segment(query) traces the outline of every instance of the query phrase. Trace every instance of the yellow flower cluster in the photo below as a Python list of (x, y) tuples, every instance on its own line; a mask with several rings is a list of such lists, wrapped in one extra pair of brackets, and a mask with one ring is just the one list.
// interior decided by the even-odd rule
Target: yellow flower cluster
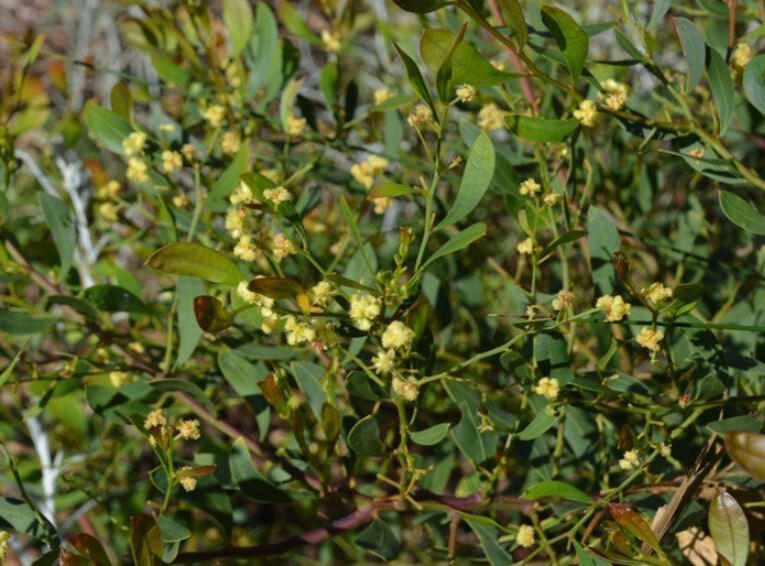
[(321, 33), (321, 38), (324, 45), (327, 51), (331, 53), (336, 53), (340, 51), (341, 47), (340, 35), (336, 32), (325, 29)]
[(550, 401), (555, 400), (558, 396), (560, 388), (558, 380), (556, 378), (542, 377), (534, 389), (535, 393), (544, 397)]
[(163, 163), (163, 170), (167, 173), (172, 173), (180, 169), (181, 169), (183, 163), (182, 160), (182, 155), (178, 152), (168, 150), (164, 150), (161, 155)]
[(305, 118), (300, 118), (292, 115), (287, 118), (287, 133), (291, 135), (300, 135), (304, 130), (306, 126), (307, 122)]
[(416, 400), (418, 396), (418, 386), (415, 379), (411, 378), (404, 378), (397, 376), (392, 379), (392, 388), (394, 392), (408, 402), (412, 402)]
[(261, 314), (265, 317), (271, 317), (273, 314), (274, 299), (270, 297), (248, 290), (248, 284), (245, 280), (238, 284), (236, 291), (239, 296), (248, 304), (252, 304), (256, 305), (260, 308)]
[(133, 182), (146, 182), (148, 179), (148, 164), (137, 158), (131, 157), (128, 161), (128, 166), (126, 172), (126, 177)]
[(662, 301), (670, 299), (673, 295), (672, 289), (663, 285), (661, 282), (656, 282), (641, 290), (641, 294), (651, 305), (655, 306)]
[(197, 440), (201, 437), (199, 426), (200, 428), (200, 423), (195, 419), (186, 419), (180, 420), (176, 423), (176, 428), (179, 438), (187, 440)]
[(355, 326), (361, 330), (365, 331), (371, 329), (372, 321), (380, 315), (381, 309), (381, 300), (371, 295), (364, 295), (356, 294), (351, 297), (350, 304), (350, 316), (353, 321)]
[(412, 109), (407, 118), (407, 122), (410, 127), (416, 127), (417, 125), (426, 123), (432, 120), (432, 111), (426, 104), (418, 104)]
[(225, 108), (220, 105), (216, 104), (210, 106), (203, 112), (202, 116), (211, 126), (216, 128), (220, 126), (225, 116)]
[(621, 469), (627, 471), (631, 470), (638, 466), (639, 462), (639, 456), (637, 450), (632, 449), (624, 452), (623, 457), (619, 460), (618, 464)]
[(562, 290), (557, 293), (551, 304), (552, 308), (557, 311), (563, 310), (568, 308), (572, 306), (575, 296), (571, 291), (566, 290)]
[(530, 525), (521, 525), (518, 530), (515, 540), (519, 546), (526, 548), (533, 546), (535, 539), (535, 535), (533, 527)]
[(368, 189), (374, 184), (375, 177), (383, 173), (390, 163), (386, 158), (375, 155), (370, 155), (364, 162), (355, 164), (351, 167), (350, 172), (354, 179)]
[(118, 389), (127, 383), (134, 381), (134, 377), (130, 373), (122, 371), (111, 371), (108, 376), (110, 382), (113, 387)]
[(546, 194), (543, 198), (544, 203), (549, 206), (553, 206), (560, 202), (562, 197), (559, 193), (551, 192)]
[(390, 372), (393, 368), (395, 360), (395, 350), (387, 350), (389, 351), (380, 350), (376, 356), (373, 356), (372, 361), (374, 369), (379, 373), (384, 375)]
[(114, 222), (118, 220), (117, 214), (119, 207), (110, 202), (104, 202), (99, 205), (98, 209), (98, 213), (101, 217), (110, 222)]
[(122, 142), (123, 150), (126, 156), (130, 157), (140, 155), (143, 151), (147, 138), (147, 133), (136, 131), (128, 135)]
[(518, 252), (523, 255), (528, 255), (533, 253), (534, 247), (534, 243), (532, 238), (528, 237), (517, 245), (516, 248)]
[(519, 190), (520, 194), (524, 196), (532, 196), (532, 197), (541, 192), (542, 188), (540, 184), (536, 180), (532, 178), (528, 178), (521, 183), (520, 182)]
[(458, 101), (463, 102), (469, 102), (475, 99), (477, 95), (477, 91), (472, 85), (468, 84), (462, 84), (457, 87), (456, 92), (456, 97)]
[(150, 430), (153, 428), (165, 426), (167, 423), (166, 417), (164, 415), (161, 409), (155, 409), (148, 414), (144, 422), (144, 427), (146, 430)]
[(327, 281), (321, 281), (310, 289), (310, 295), (312, 304), (319, 307), (326, 307), (333, 293), (333, 288), (331, 283)]
[(602, 83), (603, 88), (607, 94), (605, 98), (605, 104), (610, 110), (617, 111), (624, 107), (627, 101), (629, 90), (628, 85), (609, 78)]
[(284, 234), (280, 233), (273, 236), (271, 243), (271, 250), (277, 262), (281, 262), (281, 260), (295, 252), (294, 245)]
[(573, 112), (573, 116), (585, 127), (593, 127), (596, 122), (598, 114), (596, 106), (594, 101), (585, 99), (581, 102), (578, 109)]
[(386, 87), (382, 87), (382, 88), (375, 90), (373, 94), (374, 99), (374, 103), (376, 106), (381, 104), (390, 99), (394, 94)]
[(602, 311), (606, 314), (606, 320), (610, 322), (616, 322), (629, 315), (631, 310), (631, 305), (625, 302), (621, 296), (604, 295), (599, 298), (596, 303), (596, 308)]
[(235, 206), (257, 203), (257, 200), (254, 196), (251, 189), (246, 183), (242, 181), (237, 186), (229, 197), (231, 204)]
[(0, 564), (4, 564), (5, 559), (7, 552), (11, 536), (9, 532), (5, 531), (0, 531)]
[(112, 179), (103, 185), (99, 187), (96, 194), (97, 198), (104, 200), (110, 200), (114, 199), (118, 197), (121, 191), (121, 186), (119, 182)]
[(271, 189), (267, 189), (263, 191), (263, 197), (268, 200), (272, 202), (277, 206), (282, 203), (292, 200), (292, 195), (285, 187), (281, 186), (276, 187)]
[(400, 321), (392, 321), (387, 327), (383, 333), (381, 339), (382, 346), (387, 350), (394, 349), (408, 349), (411, 345), (414, 335), (414, 331), (410, 328)]
[(179, 469), (177, 474), (178, 480), (180, 484), (186, 492), (193, 491), (197, 486), (197, 482), (196, 478), (187, 474), (193, 469), (189, 466), (184, 466)]
[(489, 131), (501, 129), (505, 126), (505, 112), (498, 107), (495, 103), (491, 102), (482, 106), (478, 114), (477, 122), (479, 127), (480, 128), (485, 131)]
[(753, 57), (753, 50), (747, 43), (738, 43), (731, 57), (735, 67), (742, 69), (748, 64)]
[(290, 315), (285, 318), (285, 329), (287, 333), (287, 341), (289, 345), (298, 345), (307, 342), (313, 342), (316, 337), (316, 332), (310, 324), (306, 322), (299, 322), (294, 316)]
[(637, 343), (651, 351), (653, 353), (658, 352), (660, 348), (659, 343), (664, 337), (664, 332), (660, 329), (648, 327), (644, 327), (636, 338)]
[(245, 261), (254, 261), (257, 257), (258, 250), (253, 243), (251, 237), (245, 234), (241, 236), (239, 240), (235, 246), (233, 251), (235, 256)]
[(225, 223), (225, 228), (233, 238), (239, 238), (243, 234), (245, 227), (245, 210), (235, 208), (231, 208), (226, 212)]
[(236, 153), (240, 150), (241, 144), (241, 140), (240, 136), (237, 132), (233, 131), (227, 131), (223, 136), (221, 142), (221, 147), (224, 153), (231, 155)]

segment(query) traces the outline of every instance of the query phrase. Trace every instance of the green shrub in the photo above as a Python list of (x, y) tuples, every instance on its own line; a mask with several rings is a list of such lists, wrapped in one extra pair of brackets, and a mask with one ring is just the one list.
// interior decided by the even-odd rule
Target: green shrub
[[(765, 359), (765, 218), (762, 207), (765, 125), (765, 55), (757, 55), (765, 13), (757, 1), (644, 2), (560, 7), (516, 0), (222, 1), (173, 0), (87, 7), (73, 17), (62, 4), (38, 22), (40, 34), (7, 39), (0, 100), (1, 224), (0, 393), (0, 551), (12, 564), (243, 563), (333, 563), (396, 560), (402, 563), (581, 564), (759, 563), (765, 559), (761, 511), (765, 477), (763, 418)], [(64, 53), (59, 31), (74, 20), (73, 53)]]

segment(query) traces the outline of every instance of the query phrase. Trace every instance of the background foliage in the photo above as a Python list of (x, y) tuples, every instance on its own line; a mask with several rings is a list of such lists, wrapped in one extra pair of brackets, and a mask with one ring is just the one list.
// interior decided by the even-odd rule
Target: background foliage
[(763, 6), (753, 1), (542, 3), (535, 0), (399, 0), (82, 2), (4, 4), (0, 120), (0, 360), (0, 553), (10, 564), (134, 564), (237, 562), (346, 563), (389, 560), (411, 563), (745, 564), (763, 562), (765, 313), (765, 216), (762, 212), (765, 81)]

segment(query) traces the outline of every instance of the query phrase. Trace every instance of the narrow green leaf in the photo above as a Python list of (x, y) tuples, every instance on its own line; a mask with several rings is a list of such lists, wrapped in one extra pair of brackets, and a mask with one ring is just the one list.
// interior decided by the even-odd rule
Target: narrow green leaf
[(61, 279), (66, 281), (66, 276), (72, 264), (76, 245), (76, 237), (75, 228), (72, 218), (70, 208), (64, 200), (46, 193), (40, 193), (39, 197), (41, 208), (50, 228), (54, 243), (58, 251), (61, 262)]
[(10, 334), (20, 335), (35, 334), (43, 331), (56, 322), (57, 318), (49, 317), (32, 317), (22, 312), (9, 309), (5, 307), (0, 307), (0, 331), (6, 332)]
[(519, 115), (507, 115), (506, 120), (508, 126), (516, 135), (525, 140), (535, 142), (549, 142), (560, 143), (579, 126), (579, 121), (573, 118), (567, 119), (548, 119)]
[(130, 122), (132, 114), (132, 105), (133, 107), (132, 97), (129, 86), (124, 80), (119, 80), (112, 88), (110, 95), (110, 102), (112, 110), (126, 121)]
[(732, 495), (723, 490), (718, 492), (710, 505), (708, 521), (710, 533), (715, 543), (716, 549), (732, 566), (746, 566), (749, 548), (749, 525), (744, 510)]
[(483, 237), (486, 232), (486, 225), (481, 222), (474, 224), (455, 235), (435, 252), (425, 263), (422, 268), (423, 270), (434, 261), (441, 258), (454, 253), (466, 247), (473, 242)]
[(744, 71), (742, 80), (744, 92), (749, 101), (761, 114), (765, 114), (765, 54), (761, 54), (753, 58), (747, 65)]
[(478, 204), (488, 189), (494, 174), (495, 162), (495, 154), (491, 140), (485, 132), (481, 132), (470, 149), (464, 173), (461, 180), (456, 199), (452, 207), (442, 221), (435, 228), (440, 229), (455, 223), (466, 217)]
[(220, 351), (218, 357), (218, 365), (226, 380), (238, 395), (244, 397), (251, 395), (258, 395), (261, 393), (257, 384), (259, 380), (256, 378), (257, 373), (253, 365), (243, 357), (233, 350), (227, 348)]
[(621, 242), (618, 230), (605, 213), (592, 205), (588, 211), (586, 228), (588, 233), (587, 240), (594, 281), (599, 295), (612, 293), (616, 282), (616, 273), (612, 263), (612, 254), (620, 248)]
[(549, 413), (545, 410), (541, 410), (535, 417), (518, 435), (519, 440), (530, 441), (540, 436), (552, 427), (558, 423), (558, 415)]
[(92, 286), (85, 290), (83, 297), (101, 311), (110, 312), (151, 313), (151, 309), (146, 305), (137, 297), (127, 290), (117, 285), (105, 284)]
[(394, 46), (399, 54), (405, 66), (410, 83), (415, 91), (430, 108), (433, 113), (434, 119), (436, 119), (436, 112), (433, 100), (430, 94), (426, 84), (418, 67), (414, 60), (394, 42)]
[(710, 86), (717, 111), (719, 122), (720, 136), (726, 132), (734, 113), (734, 91), (729, 69), (722, 57), (715, 49), (708, 49), (709, 59), (707, 70)]
[(447, 434), (450, 427), (450, 423), (440, 423), (426, 429), (418, 431), (411, 431), (409, 435), (412, 441), (419, 445), (428, 446), (432, 446), (438, 444)]
[(591, 503), (591, 498), (585, 493), (576, 487), (561, 481), (550, 480), (540, 482), (527, 489), (522, 495), (523, 498), (533, 500), (553, 497), (581, 503)]
[(507, 566), (513, 562), (512, 558), (502, 545), (498, 541), (496, 525), (489, 519), (484, 517), (472, 515), (468, 516), (463, 514), (463, 517), (479, 539), (483, 551), (492, 566)]
[(760, 235), (765, 235), (765, 215), (761, 214), (751, 205), (745, 200), (732, 192), (726, 191), (720, 191), (719, 196), (720, 207), (725, 215), (732, 222), (738, 226), (750, 232)]
[(404, 10), (414, 13), (423, 14), (431, 12), (447, 5), (447, 2), (436, 0), (394, 0), (395, 3)]
[(517, 43), (518, 47), (522, 49), (525, 45), (528, 39), (528, 30), (520, 3), (516, 0), (499, 0), (498, 4), (505, 23), (512, 31)]
[(322, 366), (309, 362), (292, 362), (291, 369), (299, 388), (306, 398), (308, 403), (317, 419), (321, 420), (323, 407), (327, 401), (327, 397), (321, 385), (320, 381), (324, 375), (324, 370)]
[(380, 433), (378, 424), (373, 416), (368, 415), (357, 422), (349, 431), (347, 441), (350, 448), (359, 455), (366, 456), (382, 456), (385, 452), (385, 448), (380, 439)]
[(666, 15), (672, 4), (672, 0), (656, 0), (653, 5), (651, 14), (647, 28), (650, 31), (654, 31), (657, 26), (664, 22)]
[(196, 276), (215, 283), (226, 283), (234, 285), (245, 279), (241, 271), (235, 262), (220, 252), (195, 243), (187, 242), (177, 242), (165, 246), (153, 253), (146, 262), (149, 267), (163, 272), (180, 275)]
[(461, 401), (459, 405), (461, 416), (460, 422), (452, 429), (452, 434), (455, 442), (461, 451), (476, 464), (480, 464), (493, 455), (496, 448), (497, 435), (492, 431), (484, 433), (478, 430), (478, 418), (477, 409), (469, 404), (467, 401)]
[(237, 154), (231, 162), (215, 181), (211, 187), (208, 199), (211, 201), (227, 198), (239, 181), (240, 177), (247, 169), (249, 158), (249, 148), (248, 144), (244, 143)]
[(85, 122), (92, 136), (99, 142), (109, 150), (120, 155), (124, 153), (122, 142), (133, 130), (129, 123), (115, 113), (97, 105), (93, 104), (89, 104), (84, 112)]
[(705, 66), (705, 43), (701, 35), (693, 22), (685, 18), (675, 17), (676, 28), (684, 54), (689, 66), (689, 73), (687, 89), (688, 92), (692, 91), (702, 78)]
[(231, 55), (235, 56), (247, 45), (253, 30), (253, 14), (248, 0), (223, 0), (223, 20), (226, 26), (231, 41), (232, 49)]
[(587, 232), (583, 230), (572, 230), (561, 235), (546, 246), (541, 255), (544, 256), (560, 246), (577, 240), (587, 235)]
[(578, 79), (584, 66), (588, 51), (589, 41), (588, 36), (575, 20), (565, 10), (549, 5), (544, 5), (541, 10), (543, 23), (552, 34), (566, 62), (575, 83)]
[(204, 293), (205, 287), (201, 279), (196, 277), (179, 276), (176, 285), (176, 292), (178, 300), (178, 321), (179, 339), (178, 350), (175, 362), (175, 368), (180, 367), (189, 360), (201, 338), (203, 332), (197, 323), (194, 308), (194, 299)]
[(414, 192), (412, 186), (400, 184), (394, 182), (386, 181), (374, 187), (369, 193), (367, 197), (369, 199), (374, 199), (384, 197), (392, 198), (411, 194)]

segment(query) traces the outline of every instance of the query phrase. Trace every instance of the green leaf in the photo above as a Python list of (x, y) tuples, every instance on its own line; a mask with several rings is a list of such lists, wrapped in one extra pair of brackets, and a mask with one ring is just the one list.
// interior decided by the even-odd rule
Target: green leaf
[(519, 440), (530, 441), (540, 436), (552, 427), (558, 423), (558, 416), (555, 414), (550, 414), (545, 410), (541, 410), (535, 417), (518, 435)]
[(722, 490), (718, 492), (710, 504), (708, 522), (711, 536), (714, 541), (718, 553), (724, 557), (733, 566), (746, 566), (749, 548), (749, 526), (745, 513), (735, 498), (726, 491)]
[(447, 434), (450, 427), (450, 423), (440, 423), (420, 431), (410, 431), (409, 436), (414, 443), (424, 446), (432, 446), (438, 444)]
[(124, 153), (122, 142), (133, 130), (129, 123), (115, 113), (102, 107), (93, 104), (89, 104), (85, 110), (84, 115), (86, 124), (93, 137), (100, 143), (112, 152), (120, 154)]
[(41, 208), (50, 228), (61, 262), (61, 280), (65, 280), (71, 266), (76, 246), (76, 234), (69, 207), (64, 200), (46, 193), (40, 193), (39, 197)]
[[(492, 86), (505, 82), (515, 75), (500, 71), (491, 65), (489, 61), (471, 44), (463, 41), (456, 46), (450, 59), (451, 67), (451, 84), (469, 84), (477, 88)], [(457, 36), (448, 30), (433, 28), (425, 30), (420, 41), (420, 52), (425, 63), (434, 71), (438, 69), (448, 54)]]
[(516, 0), (499, 0), (498, 4), (505, 23), (513, 32), (513, 34), (516, 39), (518, 47), (522, 49), (525, 45), (528, 39), (528, 30), (520, 3)]
[(456, 199), (452, 207), (435, 229), (440, 229), (455, 223), (466, 217), (478, 204), (488, 189), (494, 174), (495, 162), (495, 154), (491, 140), (485, 132), (481, 132), (471, 147), (463, 176), (461, 180)]
[(160, 54), (156, 53), (151, 56), (151, 63), (160, 78), (167, 82), (182, 86), (187, 85), (192, 79), (192, 74), (182, 67), (176, 64), (168, 58)]
[(396, 183), (388, 181), (379, 184), (370, 191), (367, 197), (369, 199), (374, 199), (384, 197), (392, 198), (411, 194), (414, 192), (411, 186)]
[(36, 518), (34, 511), (25, 501), (4, 497), (0, 497), (0, 526), (9, 527), (19, 532), (33, 534), (39, 525)]
[(334, 106), (337, 100), (336, 95), (338, 75), (338, 68), (336, 62), (328, 62), (322, 69), (319, 76), (319, 86), (325, 101), (327, 108), (334, 113)]
[(460, 410), (461, 416), (460, 422), (453, 428), (452, 432), (454, 440), (460, 450), (474, 462), (480, 464), (493, 455), (496, 448), (497, 435), (493, 432), (483, 433), (478, 430), (477, 410), (466, 401), (463, 401), (458, 404)]
[(216, 412), (215, 406), (205, 394), (203, 390), (197, 385), (193, 381), (181, 379), (165, 379), (159, 379), (149, 382), (150, 387), (156, 391), (164, 392), (167, 391), (182, 391), (188, 393), (197, 401), (207, 409), (213, 416)]
[(6, 332), (11, 334), (20, 335), (35, 334), (44, 331), (59, 319), (50, 317), (32, 317), (22, 312), (9, 309), (5, 307), (0, 307), (0, 331)]
[(578, 80), (587, 57), (589, 42), (588, 36), (575, 20), (565, 10), (549, 5), (544, 5), (541, 10), (543, 23), (552, 34), (566, 61), (574, 82)]
[(277, 13), (287, 29), (298, 37), (310, 43), (317, 44), (321, 44), (320, 40), (312, 31), (297, 9), (293, 6), (293, 2), (286, 0), (278, 0), (276, 5)]
[(244, 397), (252, 395), (260, 395), (260, 390), (257, 384), (259, 380), (256, 378), (257, 373), (253, 365), (243, 357), (233, 350), (226, 348), (221, 350), (218, 355), (218, 365), (226, 380), (229, 384), (239, 396)]
[(534, 485), (529, 488), (522, 494), (522, 498), (534, 500), (553, 497), (581, 503), (591, 503), (591, 498), (585, 493), (576, 487), (561, 481), (550, 480), (548, 481), (543, 481)]
[[(111, 560), (98, 539), (91, 535), (86, 533), (77, 533), (66, 538), (65, 543), (59, 548), (59, 562), (61, 566), (85, 566), (111, 566)], [(75, 554), (69, 547), (73, 548), (80, 554)], [(33, 564), (37, 565), (37, 561)]]
[(84, 294), (84, 298), (100, 310), (106, 312), (121, 312), (140, 313), (144, 314), (153, 312), (140, 299), (127, 290), (117, 285), (105, 284), (92, 286), (85, 290)]
[(752, 476), (762, 481), (765, 481), (765, 435), (752, 432), (734, 432), (725, 435), (725, 446), (728, 453), (735, 463)]
[(324, 370), (322, 366), (309, 362), (293, 362), (291, 365), (292, 372), (300, 390), (305, 395), (312, 410), (317, 419), (321, 420), (323, 406), (327, 400), (326, 394), (322, 388), (320, 381), (324, 374)]
[(392, 560), (398, 556), (402, 546), (402, 541), (386, 523), (380, 519), (376, 519), (363, 531), (354, 540), (355, 544), (365, 549), (386, 561)]
[(725, 216), (738, 226), (750, 232), (760, 235), (765, 235), (765, 215), (761, 214), (751, 205), (745, 200), (732, 192), (726, 191), (720, 191), (719, 196), (720, 206)]
[(723, 135), (727, 129), (733, 116), (734, 108), (734, 92), (733, 85), (729, 70), (721, 55), (714, 49), (709, 49), (709, 58), (707, 70), (710, 87), (718, 114), (720, 135)]
[(368, 415), (357, 422), (351, 429), (348, 434), (347, 442), (350, 448), (359, 455), (366, 456), (382, 456), (385, 452), (385, 448), (380, 439), (380, 433), (378, 424), (373, 416)]
[(236, 186), (241, 176), (247, 170), (249, 159), (249, 144), (243, 143), (238, 153), (222, 173), (217, 177), (210, 190), (208, 197), (210, 201), (227, 198), (232, 191)]
[(672, 4), (672, 0), (656, 0), (653, 5), (651, 14), (647, 28), (650, 31), (654, 31), (657, 26), (664, 22), (667, 13)]
[(228, 31), (232, 46), (231, 56), (235, 56), (247, 45), (253, 30), (253, 16), (250, 5), (249, 0), (223, 0), (223, 20)]
[(733, 432), (758, 432), (762, 429), (763, 423), (763, 414), (751, 414), (749, 415), (742, 415), (711, 422), (705, 426), (710, 430), (721, 435)]
[(119, 80), (112, 88), (110, 94), (110, 102), (112, 110), (118, 115), (129, 122), (131, 120), (133, 103), (129, 85), (125, 81)]
[(572, 230), (563, 234), (554, 240), (545, 247), (541, 255), (544, 256), (560, 246), (577, 240), (587, 235), (587, 232), (583, 230)]
[(447, 3), (439, 0), (394, 0), (395, 3), (401, 8), (412, 13), (425, 14), (436, 10), (447, 5)]
[(687, 88), (688, 92), (692, 91), (702, 78), (705, 66), (705, 43), (703, 38), (694, 24), (690, 20), (680, 17), (675, 18), (676, 28), (684, 54), (689, 66), (689, 76)]
[(497, 529), (494, 522), (487, 518), (479, 516), (462, 514), (462, 516), (474, 532), (478, 538), (485, 555), (488, 559), (491, 566), (506, 566), (512, 563), (513, 559), (504, 548), (499, 544), (497, 536)]
[(394, 42), (394, 46), (398, 52), (405, 66), (410, 83), (415, 91), (430, 108), (433, 112), (433, 116), (437, 121), (436, 110), (433, 101), (426, 84), (418, 67), (414, 60)]
[[(247, 58), (255, 76), (251, 78), (253, 91), (264, 88), (268, 90), (281, 88), (281, 81), (269, 81), (269, 77), (278, 65), (277, 73), (281, 74), (281, 58), (278, 47), (278, 25), (268, 3), (258, 2), (256, 6), (255, 35), (250, 42), (247, 53), (251, 60)], [(271, 99), (267, 96), (265, 100)]]
[(181, 541), (188, 539), (191, 535), (191, 531), (187, 527), (164, 515), (159, 515), (157, 518), (157, 523), (161, 533), (164, 544)]
[(262, 474), (254, 467), (250, 453), (243, 437), (239, 437), (233, 442), (229, 458), (229, 466), (233, 482), (237, 485), (248, 498), (258, 502), (267, 503), (283, 503), (288, 502), (293, 499), (288, 492), (281, 489)]
[(509, 128), (519, 137), (525, 140), (535, 142), (550, 142), (559, 143), (576, 130), (579, 125), (579, 121), (573, 118), (567, 119), (549, 119), (518, 115), (507, 115), (506, 122)]
[(174, 364), (176, 368), (180, 367), (188, 361), (196, 348), (203, 333), (196, 320), (194, 304), (194, 299), (204, 293), (205, 289), (204, 283), (198, 277), (179, 276), (176, 285), (176, 292), (178, 300), (178, 323), (179, 339), (177, 356)]
[(287, 84), (282, 92), (282, 96), (280, 100), (279, 113), (282, 128), (286, 133), (289, 129), (289, 119), (293, 114), (293, 104), (303, 84), (303, 79), (292, 79)]
[(761, 114), (765, 114), (765, 54), (761, 54), (753, 58), (747, 65), (744, 71), (742, 80), (743, 88), (746, 97), (749, 101)]
[(434, 261), (441, 258), (454, 253), (468, 246), (468, 245), (484, 236), (486, 232), (486, 225), (481, 222), (474, 224), (455, 235), (437, 250), (425, 263), (421, 269), (424, 269)]
[(202, 279), (216, 283), (226, 283), (234, 286), (246, 278), (235, 262), (222, 253), (199, 244), (188, 242), (179, 242), (166, 245), (155, 252), (149, 257), (146, 263), (151, 268), (168, 273), (179, 275), (196, 276)]
[(609, 294), (613, 292), (616, 281), (616, 273), (612, 263), (612, 254), (620, 248), (621, 242), (618, 230), (606, 215), (596, 207), (590, 206), (587, 217), (587, 239), (593, 276), (593, 280), (596, 285), (598, 295)]

